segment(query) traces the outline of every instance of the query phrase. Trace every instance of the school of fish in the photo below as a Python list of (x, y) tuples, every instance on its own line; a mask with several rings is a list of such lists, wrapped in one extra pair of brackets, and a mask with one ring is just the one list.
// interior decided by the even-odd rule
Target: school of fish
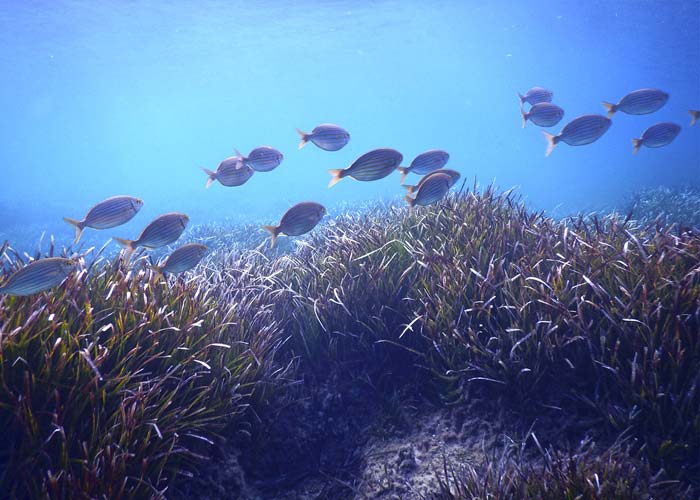
[[(407, 191), (405, 199), (411, 211), (416, 206), (425, 206), (440, 202), (461, 176), (459, 172), (444, 168), (450, 157), (448, 152), (437, 149), (428, 150), (415, 157), (407, 167), (401, 166), (403, 155), (395, 149), (381, 148), (363, 154), (345, 168), (328, 170), (332, 177), (329, 188), (346, 177), (365, 182), (380, 180), (397, 170), (401, 175), (400, 182)], [(562, 142), (572, 146), (581, 146), (595, 142), (611, 127), (613, 114), (619, 112), (631, 115), (643, 115), (653, 113), (665, 105), (670, 95), (660, 89), (645, 88), (630, 92), (616, 103), (602, 102), (608, 115), (588, 114), (577, 117), (567, 123), (557, 135), (542, 131), (548, 143), (545, 156), (549, 156), (557, 144)], [(0, 294), (25, 296), (48, 290), (60, 284), (76, 269), (78, 259), (51, 257), (33, 261), (12, 274), (0, 286)], [(216, 181), (227, 187), (243, 186), (255, 173), (270, 172), (282, 163), (284, 155), (272, 146), (261, 146), (254, 149), (246, 156), (236, 150), (236, 154), (221, 161), (215, 171), (201, 167), (208, 178), (204, 187), (208, 188)], [(91, 207), (81, 220), (64, 217), (64, 221), (75, 228), (74, 244), (78, 242), (85, 228), (104, 230), (125, 224), (137, 215), (145, 201), (125, 195), (109, 197)], [(149, 223), (135, 239), (113, 238), (123, 249), (126, 262), (138, 247), (153, 249), (172, 244), (180, 238), (189, 223), (187, 214), (174, 212), (161, 215)], [(275, 247), (279, 235), (298, 236), (312, 231), (328, 212), (324, 206), (311, 200), (292, 205), (282, 216), (278, 225), (263, 226), (271, 235), (271, 247)], [(564, 109), (552, 103), (553, 91), (540, 87), (533, 87), (524, 94), (518, 93), (523, 129), (528, 121), (540, 127), (553, 127), (563, 119)], [(155, 280), (166, 274), (179, 274), (196, 267), (208, 252), (208, 246), (198, 243), (187, 243), (174, 250), (160, 263), (150, 265)], [(348, 144), (351, 135), (343, 127), (333, 124), (320, 124), (307, 133), (297, 128), (300, 137), (299, 150), (310, 142), (324, 151), (338, 151)], [(657, 148), (670, 145), (682, 128), (673, 122), (660, 122), (646, 128), (638, 138), (632, 138), (634, 154), (642, 147)], [(423, 176), (416, 185), (403, 184), (410, 173)], [(689, 110), (692, 127), (700, 118), (700, 110)]]

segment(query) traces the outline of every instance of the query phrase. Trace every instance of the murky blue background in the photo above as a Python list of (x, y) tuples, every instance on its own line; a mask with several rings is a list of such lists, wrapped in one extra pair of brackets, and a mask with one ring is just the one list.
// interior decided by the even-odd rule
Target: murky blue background
[[(470, 181), (494, 182), (504, 189), (516, 186), (531, 206), (559, 214), (612, 206), (639, 187), (660, 185), (681, 186), (700, 183), (700, 126), (689, 128), (688, 109), (700, 109), (700, 9), (698, 1), (516, 1), (238, 2), (2, 1), (0, 8), (0, 237), (19, 247), (35, 243), (43, 230), (54, 233), (59, 244), (70, 244), (74, 233), (61, 217), (81, 218), (92, 204), (114, 194), (130, 194), (145, 199), (145, 207), (129, 225), (100, 232), (86, 230), (85, 239), (99, 245), (111, 236), (134, 237), (154, 217), (169, 210), (189, 213), (193, 224), (231, 220), (274, 223), (291, 204), (312, 199), (327, 205), (331, 215), (342, 207), (362, 207), (373, 199), (402, 199), (398, 173), (373, 184), (344, 180), (329, 191), (327, 168), (343, 168), (364, 152), (377, 147), (394, 147), (404, 154), (405, 164), (425, 149), (441, 148), (451, 152), (450, 166)], [(554, 132), (580, 113), (604, 113), (601, 100), (615, 102), (629, 91), (654, 86), (671, 93), (668, 104), (654, 115), (615, 115), (611, 129), (595, 144), (575, 148), (561, 144), (545, 159), (546, 140), (531, 122), (522, 130), (516, 93), (537, 84), (549, 88), (567, 113)], [(273, 145), (286, 155), (278, 170), (257, 174), (243, 187), (206, 189), (202, 165), (212, 169), (237, 148), (246, 153), (258, 145)], [(299, 152), (295, 127), (309, 130), (323, 121), (337, 123), (351, 131), (351, 141), (341, 152), (326, 152), (309, 145)], [(681, 133), (669, 147), (632, 154), (631, 140), (655, 122), (668, 120), (682, 124)]]

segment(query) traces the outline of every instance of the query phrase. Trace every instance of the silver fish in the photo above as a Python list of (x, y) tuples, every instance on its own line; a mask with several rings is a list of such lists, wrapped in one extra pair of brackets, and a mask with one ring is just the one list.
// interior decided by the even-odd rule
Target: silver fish
[(209, 176), (205, 187), (209, 188), (216, 179), (223, 185), (229, 187), (239, 186), (248, 181), (255, 171), (251, 168), (243, 163), (239, 156), (225, 158), (219, 165), (215, 173), (203, 167), (202, 170)]
[(518, 93), (520, 100), (521, 104), (526, 102), (532, 105), (544, 102), (552, 102), (553, 92), (544, 88), (540, 87), (533, 87), (525, 93), (525, 95)]
[(278, 235), (281, 233), (292, 236), (302, 235), (312, 230), (320, 221), (327, 212), (324, 206), (315, 202), (301, 202), (288, 210), (282, 217), (278, 226), (262, 226), (272, 234), (271, 243), (271, 248), (274, 248)]
[(644, 131), (639, 139), (632, 139), (633, 147), (633, 153), (637, 153), (642, 145), (651, 148), (656, 148), (668, 145), (673, 141), (680, 131), (681, 127), (675, 123), (667, 122), (661, 122), (651, 126)]
[(420, 154), (412, 161), (409, 167), (400, 167), (397, 169), (402, 175), (400, 181), (402, 185), (408, 173), (413, 173), (421, 175), (424, 175), (444, 167), (450, 158), (449, 154), (445, 151), (437, 149), (433, 149)]
[(550, 127), (559, 123), (564, 115), (564, 110), (559, 106), (546, 102), (533, 105), (528, 112), (525, 112), (521, 104), (522, 126), (525, 129), (526, 121), (529, 120), (541, 127)]
[(328, 171), (333, 177), (328, 186), (330, 188), (343, 178), (349, 176), (360, 181), (372, 181), (382, 179), (398, 168), (403, 158), (402, 154), (394, 149), (383, 148), (381, 149), (376, 149), (364, 154), (358, 158), (348, 167), (344, 169), (332, 169)]
[(78, 243), (84, 228), (88, 227), (99, 230), (118, 226), (127, 222), (133, 218), (143, 206), (143, 200), (129, 196), (114, 196), (98, 203), (89, 209), (85, 217), (80, 221), (66, 217), (63, 217), (64, 221), (74, 226), (76, 230), (76, 234), (74, 243)]
[(254, 170), (260, 172), (266, 172), (274, 169), (279, 166), (283, 159), (283, 154), (276, 149), (269, 146), (262, 146), (252, 150), (248, 156), (244, 157), (240, 152), (236, 151), (237, 154), (242, 162)]
[(156, 248), (164, 246), (176, 241), (184, 231), (189, 221), (189, 217), (181, 213), (167, 213), (158, 217), (145, 227), (139, 236), (136, 240), (131, 240), (119, 238), (112, 238), (118, 243), (127, 250), (126, 258), (128, 259), (132, 252), (139, 246), (143, 246), (147, 248)]
[(152, 267), (156, 274), (156, 280), (160, 276), (166, 273), (176, 274), (184, 272), (196, 266), (208, 251), (208, 246), (197, 243), (190, 243), (182, 246), (171, 253), (161, 265), (156, 265)]
[(461, 175), (460, 173), (454, 170), (448, 169), (438, 169), (428, 174), (421, 178), (417, 185), (403, 185), (407, 190), (407, 194), (411, 195), (419, 190), (420, 186), (433, 175), (446, 174), (451, 177), (450, 188), (460, 179)]
[(349, 142), (350, 134), (340, 126), (332, 124), (322, 124), (315, 127), (311, 133), (306, 133), (296, 128), (301, 138), (299, 149), (302, 149), (306, 143), (310, 141), (320, 148), (327, 151), (336, 151), (341, 149)]
[(646, 88), (631, 92), (625, 96), (616, 104), (603, 101), (602, 105), (608, 110), (608, 118), (611, 118), (616, 111), (621, 111), (627, 114), (638, 115), (653, 113), (662, 107), (668, 100), (670, 94), (658, 89)]
[(415, 198), (407, 194), (405, 198), (411, 208), (415, 205), (419, 205), (426, 206), (434, 203), (442, 199), (446, 194), (453, 183), (453, 179), (450, 175), (443, 173), (433, 173), (428, 176), (423, 183), (419, 185)]
[(689, 114), (691, 115), (691, 119), (690, 126), (693, 126), (700, 118), (700, 110), (689, 110)]
[(19, 296), (26, 296), (52, 288), (60, 284), (72, 271), (76, 265), (76, 261), (69, 259), (57, 257), (53, 257), (33, 261), (11, 275), (4, 285), (0, 286), (0, 293)]
[(565, 125), (559, 134), (555, 135), (546, 132), (542, 132), (548, 141), (548, 147), (546, 151), (546, 157), (550, 154), (557, 143), (564, 142), (572, 146), (576, 146), (585, 145), (593, 142), (600, 138), (608, 129), (612, 123), (610, 119), (600, 115), (583, 115), (574, 119)]

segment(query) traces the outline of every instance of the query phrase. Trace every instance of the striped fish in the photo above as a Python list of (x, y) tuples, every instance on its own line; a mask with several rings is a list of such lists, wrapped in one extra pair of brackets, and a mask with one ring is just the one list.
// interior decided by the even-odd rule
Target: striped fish
[(403, 158), (402, 154), (393, 149), (384, 148), (382, 149), (376, 149), (364, 154), (358, 158), (347, 169), (332, 169), (328, 171), (333, 177), (328, 186), (330, 188), (343, 178), (349, 176), (360, 181), (372, 181), (382, 179), (398, 168)]
[(610, 119), (600, 115), (582, 115), (567, 123), (558, 135), (555, 135), (543, 132), (548, 141), (548, 147), (546, 151), (548, 157), (558, 142), (564, 142), (572, 146), (576, 146), (585, 145), (593, 142), (600, 138), (608, 129), (612, 123)]
[(88, 227), (99, 230), (119, 226), (129, 221), (136, 215), (143, 205), (143, 200), (129, 196), (114, 196), (98, 203), (89, 209), (85, 217), (80, 221), (66, 217), (63, 218), (64, 221), (74, 226), (76, 230), (76, 234), (74, 243), (78, 243), (84, 228)]
[(248, 181), (255, 171), (248, 166), (243, 164), (239, 156), (225, 158), (219, 165), (215, 173), (203, 167), (202, 170), (209, 176), (205, 187), (209, 188), (216, 179), (223, 185), (229, 187), (239, 186)]
[(415, 198), (407, 194), (405, 198), (411, 208), (416, 205), (426, 206), (434, 203), (442, 199), (446, 194), (453, 183), (453, 179), (450, 175), (443, 173), (435, 173), (429, 175), (419, 186)]
[(0, 286), (0, 293), (19, 296), (26, 296), (52, 288), (59, 285), (72, 271), (76, 265), (76, 261), (69, 259), (57, 257), (53, 257), (33, 261), (11, 275), (4, 285)]
[(127, 250), (126, 259), (127, 261), (131, 254), (138, 246), (149, 248), (158, 248), (172, 243), (177, 240), (184, 231), (189, 221), (189, 217), (181, 213), (167, 213), (158, 217), (145, 227), (139, 236), (136, 240), (132, 240), (117, 238), (112, 238), (118, 243)]
[(341, 149), (349, 142), (350, 134), (340, 126), (332, 124), (321, 124), (314, 128), (311, 133), (306, 133), (296, 128), (301, 138), (299, 149), (302, 149), (306, 143), (310, 141), (320, 148), (327, 151), (336, 151)]
[(283, 154), (276, 149), (269, 146), (262, 146), (252, 150), (248, 156), (244, 157), (241, 153), (236, 150), (237, 155), (244, 164), (256, 171), (261, 172), (266, 172), (274, 169), (279, 166), (283, 159)]
[(544, 102), (552, 102), (553, 93), (552, 91), (545, 89), (541, 87), (534, 87), (529, 90), (523, 95), (518, 92), (518, 95), (520, 99), (521, 105), (526, 102), (532, 105)]
[(428, 174), (445, 166), (449, 159), (449, 153), (443, 150), (433, 149), (420, 154), (412, 161), (409, 167), (399, 167), (397, 170), (402, 173), (400, 183), (403, 184), (408, 173), (412, 172), (416, 174), (423, 175)]
[(668, 145), (673, 141), (680, 131), (681, 127), (675, 123), (667, 122), (661, 122), (651, 126), (644, 131), (639, 139), (632, 139), (633, 147), (633, 153), (636, 154), (642, 145), (651, 148), (656, 148)]
[(631, 92), (622, 98), (616, 105), (605, 101), (602, 103), (608, 111), (608, 118), (611, 118), (616, 111), (621, 111), (627, 114), (638, 115), (653, 113), (662, 107), (668, 100), (670, 94), (658, 89), (646, 88)]
[(421, 185), (433, 175), (446, 174), (451, 177), (450, 188), (458, 181), (461, 176), (459, 172), (449, 169), (439, 169), (432, 172), (422, 177), (417, 185), (403, 185), (407, 190), (407, 194), (411, 195), (418, 191)]
[(564, 115), (564, 110), (559, 106), (546, 102), (533, 105), (528, 112), (525, 112), (521, 103), (522, 127), (525, 128), (526, 122), (528, 120), (541, 127), (550, 127), (559, 123)]
[(312, 230), (320, 221), (327, 212), (324, 206), (315, 202), (301, 202), (288, 210), (282, 217), (278, 226), (262, 226), (272, 234), (271, 243), (271, 248), (274, 248), (278, 235), (281, 233), (292, 236), (296, 236), (304, 234)]
[(155, 272), (155, 279), (157, 280), (166, 273), (177, 274), (184, 272), (196, 266), (208, 251), (208, 246), (197, 243), (190, 243), (182, 246), (171, 253), (166, 259), (162, 265), (155, 265), (151, 267)]
[(693, 126), (700, 118), (700, 110), (689, 110), (689, 114), (691, 115), (691, 119), (690, 126)]

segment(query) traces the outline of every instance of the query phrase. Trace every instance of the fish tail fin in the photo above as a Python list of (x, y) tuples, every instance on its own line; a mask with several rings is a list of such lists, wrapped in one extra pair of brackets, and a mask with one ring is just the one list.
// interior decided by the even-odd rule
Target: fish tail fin
[(639, 150), (642, 144), (642, 139), (632, 139), (633, 149), (633, 154), (636, 154)]
[(343, 169), (331, 169), (327, 171), (333, 176), (327, 187), (330, 188), (340, 181), (343, 177)]
[(125, 255), (125, 260), (128, 261), (131, 255), (134, 251), (136, 247), (133, 240), (124, 239), (116, 237), (112, 237), (120, 246), (124, 248), (126, 252)]
[(415, 190), (416, 186), (414, 185), (403, 185), (402, 183), (402, 185), (407, 191), (407, 196), (409, 196), (413, 194)]
[(245, 164), (245, 162), (247, 159), (238, 149), (234, 148), (235, 153), (237, 157), (241, 162)]
[(543, 131), (543, 135), (547, 140), (548, 141), (548, 145), (545, 156), (549, 156), (553, 150), (556, 145), (559, 141), (557, 136), (553, 134)]
[(82, 222), (77, 220), (66, 217), (62, 219), (67, 223), (75, 227), (76, 231), (75, 241), (73, 242), (77, 244), (80, 239), (84, 227), (82, 223)]
[(216, 173), (208, 169), (202, 167), (202, 169), (208, 176), (207, 182), (206, 183), (204, 187), (208, 189), (216, 179)]
[(693, 126), (697, 121), (700, 117), (700, 111), (690, 110), (689, 113), (691, 115), (691, 119), (690, 126)]
[(150, 269), (152, 270), (154, 274), (153, 279), (154, 282), (158, 282), (162, 278), (163, 278), (164, 274), (162, 266), (154, 265), (150, 265)]
[(308, 142), (309, 138), (308, 134), (297, 128), (296, 129), (297, 133), (300, 135), (301, 139), (299, 144), (298, 149), (302, 149), (305, 145)]
[(398, 167), (397, 170), (401, 173), (400, 184), (404, 185), (403, 184), (406, 178), (408, 173), (408, 169), (405, 167)]
[(524, 96), (519, 92), (517, 92), (518, 97), (520, 101), (521, 106), (524, 102)]
[(414, 199), (409, 195), (408, 194), (405, 196), (405, 200), (408, 204), (409, 206), (409, 212), (412, 212), (415, 204), (415, 199)]
[(607, 117), (610, 118), (613, 116), (617, 109), (617, 105), (604, 101), (603, 100), (602, 104), (606, 109), (608, 112)]
[(524, 110), (522, 102), (521, 102), (520, 106), (520, 110), (522, 119), (522, 128), (525, 128), (528, 115)]
[(280, 227), (278, 226), (274, 226), (264, 225), (266, 226), (262, 226), (262, 228), (270, 232), (272, 236), (271, 237), (271, 243), (270, 248), (274, 248), (276, 244), (277, 238), (280, 232)]

